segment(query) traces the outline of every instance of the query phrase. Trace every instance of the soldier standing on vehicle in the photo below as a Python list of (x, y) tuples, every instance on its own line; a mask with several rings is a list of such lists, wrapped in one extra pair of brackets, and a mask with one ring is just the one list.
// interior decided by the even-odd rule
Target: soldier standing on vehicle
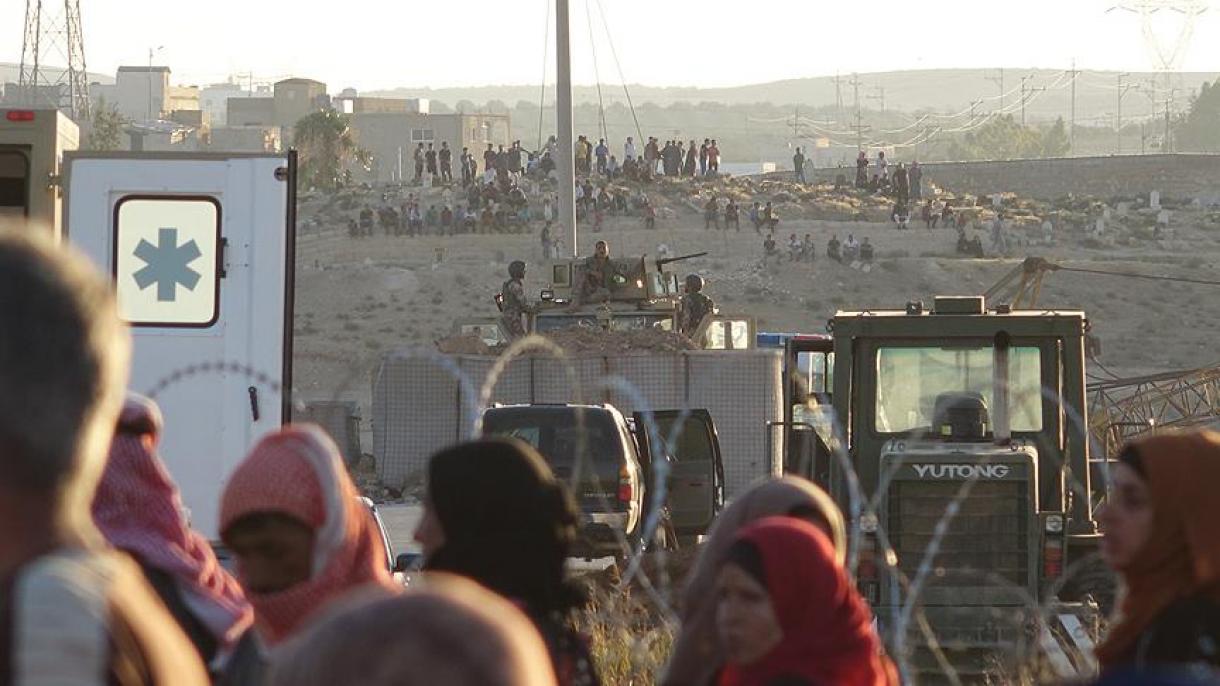
[(523, 261), (515, 260), (509, 266), (508, 271), (510, 279), (503, 284), (501, 292), (502, 297), (501, 316), (502, 321), (511, 339), (524, 337), (526, 332), (522, 319), (523, 315), (533, 311), (532, 307), (527, 303), (524, 290), (523, 282), (526, 266)]
[(704, 284), (703, 278), (697, 274), (689, 274), (685, 280), (685, 286), (686, 292), (679, 301), (677, 322), (679, 333), (689, 337), (694, 335), (706, 317), (714, 313), (715, 309), (714, 301), (702, 291)]

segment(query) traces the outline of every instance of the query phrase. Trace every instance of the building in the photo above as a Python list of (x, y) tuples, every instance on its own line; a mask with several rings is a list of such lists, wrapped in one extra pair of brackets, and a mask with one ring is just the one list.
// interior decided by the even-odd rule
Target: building
[(285, 138), (289, 138), (293, 126), (301, 119), (313, 112), (325, 109), (330, 106), (325, 84), (311, 79), (293, 78), (277, 82), (274, 86), (273, 93), (275, 121), (271, 122), (282, 127)]
[(270, 90), (265, 87), (262, 87), (263, 93), (255, 93), (244, 89), (238, 84), (229, 82), (206, 86), (200, 90), (200, 108), (204, 112), (206, 120), (210, 122), (212, 126), (225, 126), (227, 122), (227, 101), (232, 99), (255, 97), (259, 95), (270, 95)]
[(280, 137), (287, 142), (291, 137), (291, 131), (298, 121), (311, 113), (329, 108), (331, 104), (324, 84), (314, 80), (293, 78), (275, 83), (270, 96), (266, 96), (226, 99), (226, 126), (244, 127), (251, 126), (281, 128)]
[(276, 122), (275, 101), (273, 97), (248, 97), (246, 98), (230, 98), (226, 103), (226, 126), (279, 126)]
[(200, 94), (200, 89), (196, 86), (170, 86), (168, 90), (166, 114), (178, 111), (201, 111)]
[(510, 117), (506, 114), (434, 114), (415, 112), (362, 112), (350, 114), (351, 126), (357, 145), (372, 154), (372, 169), (365, 180), (388, 182), (413, 178), (413, 150), (421, 143), (433, 143), (438, 150), (443, 142), (447, 142), (454, 151), (454, 176), (461, 174), (456, 163), (463, 147), (468, 147), (482, 166), (482, 152), (488, 144), (509, 146), (511, 139)]
[(214, 151), (233, 152), (277, 152), (281, 151), (280, 128), (271, 126), (223, 126), (221, 127), (212, 127), (208, 133), (207, 148)]
[(120, 66), (117, 71), (113, 102), (121, 115), (132, 121), (154, 121), (162, 118), (171, 108), (169, 97), (170, 89), (170, 68), (163, 66)]

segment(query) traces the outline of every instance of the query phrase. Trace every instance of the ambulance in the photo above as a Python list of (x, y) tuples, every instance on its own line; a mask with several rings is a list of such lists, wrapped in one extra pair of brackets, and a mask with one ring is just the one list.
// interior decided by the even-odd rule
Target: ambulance
[(297, 154), (80, 152), (78, 127), (58, 111), (47, 109), (0, 109), (0, 226), (47, 232), (74, 245), (114, 280), (121, 316), (130, 324), (134, 347), (130, 389), (154, 397), (165, 415), (165, 429), (160, 451), (181, 491), (193, 525), (212, 540), (217, 539), (219, 501), (227, 476), (261, 436), (280, 427), (290, 416)]

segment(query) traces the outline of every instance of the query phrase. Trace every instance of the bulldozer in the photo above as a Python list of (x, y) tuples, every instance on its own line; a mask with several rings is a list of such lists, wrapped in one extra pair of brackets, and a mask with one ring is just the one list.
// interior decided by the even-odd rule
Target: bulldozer
[(1113, 593), (1111, 577), (1094, 573), (1099, 535), (1093, 511), (1104, 490), (1104, 457), (1090, 453), (1085, 376), (1087, 318), (1078, 310), (1023, 310), (1004, 305), (989, 307), (982, 296), (949, 296), (895, 310), (840, 311), (830, 320), (831, 337), (793, 337), (786, 342), (785, 421), (768, 429), (784, 440), (785, 469), (820, 482), (854, 518), (858, 587), (873, 607), (891, 648), (902, 649), (908, 680), (934, 684), (950, 663), (965, 682), (982, 677), (997, 663), (1021, 663), (1021, 656), (1040, 651), (1070, 662), (1076, 672), (1086, 671), (1087, 650), (1074, 650), (1069, 635), (1096, 621), (1095, 599)]

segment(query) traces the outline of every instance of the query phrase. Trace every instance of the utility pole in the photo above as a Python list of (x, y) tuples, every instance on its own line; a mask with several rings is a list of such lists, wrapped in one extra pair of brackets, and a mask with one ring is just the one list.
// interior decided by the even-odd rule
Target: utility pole
[(570, 227), (572, 243), (571, 248), (573, 257), (579, 257), (578, 231), (576, 221), (574, 190), (575, 186), (575, 173), (573, 149), (574, 144), (570, 50), (569, 0), (556, 0), (557, 113), (558, 131), (558, 158), (555, 162), (559, 185), (559, 210), (558, 219), (560, 226), (566, 225)]
[[(34, 107), (49, 106), (58, 108), (79, 124), (89, 119), (91, 106), (89, 97), (81, 19), (80, 0), (26, 0), (24, 34), (17, 91), (20, 104)], [(50, 67), (47, 62), (59, 66)]]
[(1021, 123), (1022, 127), (1026, 127), (1026, 115), (1027, 93), (1032, 97), (1032, 93), (1045, 91), (1046, 87), (1026, 87), (1026, 82), (1033, 79), (1033, 75), (1028, 75), (1021, 78), (1021, 98), (1020, 102), (1021, 106)]
[(867, 99), (875, 100), (879, 101), (881, 114), (885, 112), (885, 88), (882, 86), (873, 86), (874, 94), (866, 96)]
[(1005, 101), (1005, 70), (1001, 67), (998, 71), (998, 77), (990, 76), (986, 76), (985, 78), (995, 83), (997, 83), (999, 91), (999, 108), (1001, 111), (1004, 107)]
[(1116, 155), (1122, 154), (1122, 130), (1123, 126), (1122, 111), (1122, 102), (1127, 89), (1134, 87), (1133, 83), (1124, 86), (1123, 79), (1131, 75), (1128, 73), (1119, 73), (1117, 76), (1117, 99), (1116, 122)]
[(857, 74), (853, 73), (850, 83), (853, 87), (855, 116), (856, 123), (855, 123), (858, 152), (863, 150), (862, 129), (862, 118), (860, 105), (859, 86), (861, 85)]
[(843, 107), (841, 88), (841, 77), (837, 72), (834, 78), (836, 106), (836, 121), (842, 121)]
[(1070, 153), (1074, 156), (1075, 152), (1074, 142), (1075, 138), (1076, 112), (1076, 82), (1078, 74), (1076, 67), (1075, 58), (1072, 62), (1070, 87), (1071, 86), (1069, 142)]
[(1164, 137), (1162, 147), (1162, 153), (1172, 152), (1171, 135), (1171, 113), (1174, 96), (1178, 89), (1168, 89), (1165, 102), (1165, 122)]

